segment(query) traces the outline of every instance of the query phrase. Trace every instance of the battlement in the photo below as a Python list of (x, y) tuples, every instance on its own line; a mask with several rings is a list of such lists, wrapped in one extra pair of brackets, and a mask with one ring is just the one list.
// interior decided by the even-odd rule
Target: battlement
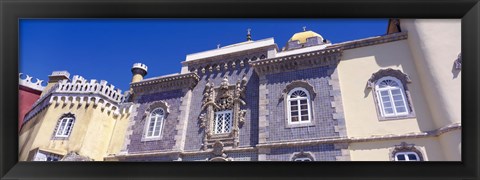
[(81, 93), (94, 94), (99, 94), (104, 96), (108, 99), (114, 102), (119, 103), (124, 100), (124, 96), (121, 92), (121, 90), (117, 88), (115, 90), (115, 86), (106, 82), (108, 81), (102, 80), (98, 82), (94, 79), (88, 81), (81, 76), (75, 75), (71, 81), (63, 80), (58, 83), (58, 88), (53, 92), (60, 93), (72, 93), (77, 94)]
[(132, 70), (137, 68), (140, 69), (145, 70), (143, 71), (147, 72), (148, 68), (145, 64), (139, 63), (134, 63), (132, 67)]
[(45, 86), (42, 85), (43, 80), (41, 80), (37, 78), (35, 82), (32, 81), (32, 77), (28, 75), (25, 74), (26, 77), (24, 78), (22, 78), (22, 74), (24, 73), (19, 73), (19, 85), (25, 86), (35, 90), (42, 91), (45, 89)]

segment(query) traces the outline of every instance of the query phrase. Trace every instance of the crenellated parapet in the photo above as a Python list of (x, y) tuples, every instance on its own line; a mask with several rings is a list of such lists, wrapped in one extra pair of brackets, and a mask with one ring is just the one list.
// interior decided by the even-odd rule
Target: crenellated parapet
[(130, 104), (124, 102), (126, 96), (120, 92), (122, 91), (106, 81), (102, 80), (99, 82), (94, 79), (88, 81), (81, 76), (75, 75), (71, 80), (65, 79), (60, 81), (51, 88), (33, 105), (31, 110), (25, 115), (24, 124), (50, 105), (60, 105), (73, 107), (75, 106), (79, 107), (81, 106), (99, 108), (103, 111), (113, 114), (114, 117), (122, 114), (131, 113)]
[(146, 72), (148, 72), (148, 68), (145, 64), (139, 63), (134, 63), (132, 67), (132, 69), (141, 69), (145, 71)]
[(34, 83), (32, 80), (33, 77), (30, 76), (25, 74), (26, 77), (24, 78), (22, 78), (23, 73), (19, 73), (19, 85), (25, 86), (35, 90), (42, 91), (45, 89), (45, 86), (42, 85), (43, 82), (44, 81), (37, 78), (36, 77), (36, 81)]
[(115, 86), (106, 82), (108, 81), (101, 80), (99, 83), (97, 80), (93, 79), (89, 81), (85, 80), (82, 76), (75, 75), (71, 81), (64, 80), (59, 82), (58, 89), (54, 92), (61, 93), (84, 94), (84, 93), (91, 94), (96, 94), (101, 95), (111, 101), (118, 103), (123, 102), (124, 96), (119, 88), (115, 89)]

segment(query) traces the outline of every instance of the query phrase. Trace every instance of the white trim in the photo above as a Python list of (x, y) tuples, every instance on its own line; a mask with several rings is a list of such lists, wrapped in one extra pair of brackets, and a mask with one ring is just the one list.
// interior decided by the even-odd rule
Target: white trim
[[(214, 134), (219, 134), (230, 133), (232, 130), (233, 119), (233, 115), (232, 110), (224, 110), (226, 111), (221, 111), (215, 112), (214, 127)], [(217, 132), (218, 125), (217, 121), (220, 119), (216, 119), (219, 117), (219, 114), (224, 115), (221, 117), (223, 117), (221, 121), (222, 121), (222, 127), (220, 132)], [(230, 121), (229, 126), (229, 131), (226, 131), (226, 129), (225, 125), (224, 125), (227, 120), (225, 117), (226, 114), (230, 114), (230, 118), (228, 120)]]
[[(58, 121), (57, 128), (55, 133), (55, 137), (68, 137), (70, 134), (73, 128), (75, 122), (73, 117), (64, 117)], [(67, 125), (72, 124), (69, 126)], [(66, 128), (69, 127), (68, 129)], [(62, 123), (63, 125), (62, 127)]]
[[(157, 108), (150, 112), (147, 123), (145, 131), (145, 139), (156, 138), (161, 137), (163, 129), (165, 117), (165, 112), (163, 108)], [(150, 124), (152, 120), (152, 114), (159, 109), (162, 113), (160, 116), (157, 112), (157, 116), (153, 117), (155, 118), (154, 124), (152, 128), (152, 133), (149, 137), (148, 133), (149, 135)], [(157, 122), (158, 123), (160, 122), (158, 135), (155, 135), (155, 130), (157, 126)], [(159, 119), (160, 118), (162, 119)]]
[(222, 48), (210, 50), (192, 54), (188, 54), (185, 61), (191, 61), (222, 55), (228, 54), (236, 52), (244, 51), (263, 47), (272, 46), (276, 45), (273, 38), (266, 38), (268, 39), (264, 39), (255, 41), (249, 41), (226, 46)]
[(321, 50), (326, 48), (327, 47), (333, 45), (330, 43), (326, 43), (328, 44), (317, 45), (296, 49), (285, 51), (278, 52), (275, 57), (276, 58), (282, 57), (299, 54), (309, 53), (309, 52)]
[(37, 151), (34, 156), (32, 161), (59, 161), (61, 160), (63, 156), (61, 155), (48, 152), (40, 151), (42, 150), (37, 150)]
[[(311, 101), (309, 92), (305, 88), (299, 87), (292, 89), (287, 95), (287, 115), (288, 123), (289, 125), (293, 124), (297, 124), (310, 123), (312, 120), (311, 105)], [(299, 118), (297, 122), (292, 122), (291, 109), (291, 101), (297, 101), (298, 109), (298, 118)], [(301, 107), (300, 102), (302, 100), (307, 100), (308, 120), (309, 121), (302, 121)], [(299, 90), (302, 91), (307, 95), (307, 97), (293, 98), (290, 97), (292, 93), (293, 93)]]
[[(408, 115), (410, 111), (408, 105), (407, 98), (406, 100), (405, 90), (401, 82), (401, 81), (394, 77), (388, 76), (380, 78), (376, 83), (375, 86), (375, 92), (377, 96), (377, 100), (380, 111), (382, 116), (385, 117), (393, 117), (406, 116)], [(394, 90), (399, 90), (401, 94), (403, 103), (404, 104), (405, 112), (397, 112), (397, 106), (395, 105), (395, 101), (393, 97), (392, 92)], [(384, 102), (382, 98), (381, 92), (388, 92), (388, 97), (390, 101), (391, 107), (393, 111), (393, 113), (389, 113), (388, 115), (385, 111)], [(396, 82), (398, 86), (399, 87), (387, 87), (379, 88), (379, 84), (386, 80), (390, 80)]]
[(292, 161), (314, 161), (310, 158), (306, 157), (302, 157), (300, 158), (296, 158)]
[[(417, 153), (412, 151), (408, 151), (410, 152), (399, 152), (395, 153), (394, 157), (395, 159), (395, 161), (420, 161), (420, 159)], [(417, 160), (410, 160), (408, 156), (409, 155), (411, 154), (415, 155), (416, 159)], [(405, 159), (406, 160), (398, 160), (397, 155), (404, 155)]]

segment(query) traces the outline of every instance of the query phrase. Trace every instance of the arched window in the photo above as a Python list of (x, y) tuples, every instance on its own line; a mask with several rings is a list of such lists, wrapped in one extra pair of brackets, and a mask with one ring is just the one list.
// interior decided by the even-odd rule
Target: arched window
[(162, 128), (163, 128), (163, 123), (165, 115), (165, 113), (163, 109), (161, 108), (157, 108), (152, 111), (149, 116), (147, 128), (146, 133), (146, 138), (153, 138), (160, 137)]
[(293, 154), (292, 159), (291, 157), (292, 161), (314, 161), (314, 155), (313, 157), (312, 153), (308, 152), (305, 152), (302, 150), (298, 153)]
[(396, 145), (395, 146), (395, 147), (391, 149), (390, 156), (391, 160), (394, 161), (424, 161), (424, 158), (421, 151), (420, 150), (416, 148), (414, 144), (408, 144), (405, 142), (400, 143), (402, 144)]
[(420, 159), (419, 155), (415, 152), (411, 151), (412, 152), (399, 152), (395, 153), (394, 157), (395, 159), (395, 161), (420, 161)]
[(390, 117), (405, 116), (409, 114), (408, 105), (406, 99), (405, 91), (401, 82), (396, 78), (390, 76), (386, 76), (378, 80), (375, 87), (376, 92), (378, 101), (378, 105), (382, 116), (385, 117)]
[(287, 98), (287, 102), (288, 120), (289, 124), (304, 123), (309, 122), (311, 121), (311, 117), (310, 96), (307, 90), (303, 88), (298, 87), (293, 89), (288, 93)]
[(75, 118), (72, 113), (71, 115), (70, 113), (63, 116), (62, 117), (58, 122), (56, 131), (55, 133), (55, 137), (59, 137), (64, 138), (69, 136), (70, 135), (74, 125), (75, 119)]

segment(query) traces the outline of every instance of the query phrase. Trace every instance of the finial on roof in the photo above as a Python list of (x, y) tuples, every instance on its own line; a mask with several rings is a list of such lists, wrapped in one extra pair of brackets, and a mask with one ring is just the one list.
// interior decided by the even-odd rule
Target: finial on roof
[(251, 37), (251, 30), (249, 27), (247, 30), (247, 41), (251, 41), (252, 40)]
[(217, 44), (217, 49), (221, 48), (220, 47), (220, 44)]
[(306, 26), (303, 26), (303, 31), (306, 31)]

